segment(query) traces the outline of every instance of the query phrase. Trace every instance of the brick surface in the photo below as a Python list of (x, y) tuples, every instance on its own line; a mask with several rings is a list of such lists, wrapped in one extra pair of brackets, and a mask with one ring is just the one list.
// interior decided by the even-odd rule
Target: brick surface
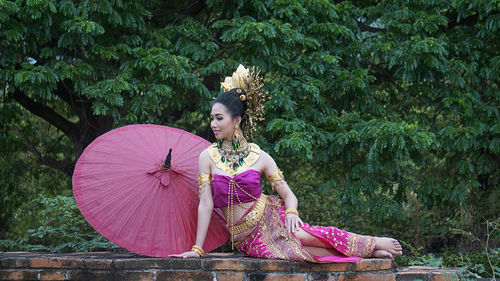
[(437, 272), (432, 272), (430, 275), (430, 281), (446, 281), (459, 280), (457, 274), (453, 272), (443, 272), (445, 273)]
[(393, 268), (393, 264), (391, 259), (364, 259), (359, 261), (352, 264), (352, 271), (368, 271), (383, 270), (387, 270)]
[(265, 271), (279, 271), (288, 272), (292, 271), (293, 265), (294, 263), (289, 261), (281, 260), (265, 260), (261, 262), (260, 266), (260, 270)]
[(30, 267), (35, 268), (83, 268), (84, 264), (82, 259), (75, 258), (53, 257), (38, 257), (34, 258), (30, 258)]
[(41, 271), (40, 274), (40, 279), (38, 280), (66, 280), (66, 272), (64, 271)]
[(440, 269), (436, 267), (420, 266), (411, 266), (409, 267), (408, 267), (404, 270), (422, 270), (426, 271), (436, 270)]
[(367, 273), (350, 273), (346, 274), (341, 274), (337, 277), (337, 281), (395, 281), (396, 279), (396, 274), (392, 273), (387, 274)]
[(126, 275), (126, 280), (129, 281), (147, 281), (154, 280), (155, 274), (154, 272), (127, 272)]
[(172, 258), (174, 259), (170, 259), (170, 264), (172, 269), (200, 269), (201, 267), (201, 263), (202, 259), (200, 258)]
[(365, 259), (355, 263), (327, 263), (323, 264), (251, 258), (236, 254), (228, 253), (212, 253), (206, 258), (186, 259), (164, 258), (154, 258), (131, 253), (71, 253), (61, 254), (16, 252), (0, 252), (0, 280), (66, 280), (66, 276), (71, 280), (101, 280), (112, 281), (154, 280), (156, 275), (156, 280), (216, 280), (220, 281), (233, 280), (250, 280), (317, 281), (321, 280), (336, 281), (356, 280), (393, 281), (419, 280), (430, 281), (446, 281), (457, 280), (457, 269), (416, 266), (400, 268), (396, 268), (390, 260), (384, 259)]
[(99, 269), (110, 269), (112, 265), (113, 261), (114, 260), (108, 259), (85, 259), (83, 260), (84, 264), (84, 268), (87, 269), (94, 269), (92, 270)]
[(216, 277), (217, 281), (227, 281), (244, 280), (245, 278), (245, 274), (242, 272), (217, 272)]
[(336, 281), (336, 277), (333, 273), (319, 272), (312, 272), (307, 274), (308, 276), (307, 280), (310, 281)]
[(248, 273), (248, 280), (251, 281), (305, 281), (306, 279), (306, 275), (304, 274), (288, 274), (268, 273), (269, 274), (258, 272), (254, 272), (256, 273)]
[(121, 281), (125, 280), (125, 278), (124, 273), (119, 272), (101, 271), (69, 271), (68, 274), (68, 280), (76, 280), (80, 281), (84, 280), (101, 281)]
[(161, 268), (163, 269), (167, 269), (171, 268), (170, 259), (154, 258), (138, 258), (134, 259), (118, 259), (113, 262), (113, 265), (115, 269), (123, 270), (124, 269), (157, 269)]
[(29, 261), (27, 258), (23, 257), (16, 257), (8, 258), (10, 257), (5, 257), (0, 259), (0, 267), (3, 268), (24, 268), (29, 266)]
[(197, 271), (199, 272), (193, 271), (161, 271), (157, 273), (157, 281), (168, 281), (172, 280), (179, 281), (194, 281), (213, 280), (213, 276), (210, 272), (204, 271)]
[(428, 280), (428, 272), (424, 270), (409, 270), (411, 271), (400, 272), (398, 273), (397, 278), (398, 281), (404, 281), (423, 280)]
[(37, 271), (29, 270), (24, 270), (18, 269), (20, 270), (0, 270), (0, 280), (38, 280), (38, 273)]
[(206, 270), (224, 270), (243, 271), (247, 271), (258, 270), (260, 267), (260, 260), (254, 259), (238, 259), (216, 258), (210, 259), (202, 259), (202, 268)]
[(315, 272), (319, 271), (328, 272), (332, 272), (349, 271), (350, 269), (350, 263), (323, 263), (319, 264), (304, 262), (291, 262), (292, 266), (292, 271), (297, 272)]

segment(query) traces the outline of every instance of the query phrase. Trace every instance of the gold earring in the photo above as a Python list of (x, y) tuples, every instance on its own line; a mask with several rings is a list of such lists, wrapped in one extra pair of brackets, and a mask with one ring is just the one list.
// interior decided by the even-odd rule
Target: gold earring
[(232, 143), (233, 148), (236, 152), (239, 148), (241, 143), (240, 141), (240, 137), (237, 130), (238, 129), (238, 125), (235, 125), (233, 134)]

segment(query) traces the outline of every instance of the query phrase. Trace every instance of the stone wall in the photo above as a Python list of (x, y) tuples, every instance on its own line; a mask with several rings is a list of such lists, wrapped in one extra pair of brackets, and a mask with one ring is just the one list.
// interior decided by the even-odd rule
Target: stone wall
[(216, 253), (211, 253), (207, 258), (188, 259), (152, 258), (130, 253), (113, 253), (105, 252), (61, 254), (14, 252), (0, 252), (0, 280), (107, 280), (111, 281), (134, 280), (212, 280), (216, 281), (235, 280), (256, 281), (261, 280), (296, 281), (328, 280), (333, 281), (360, 280), (393, 281), (413, 280), (434, 281), (457, 280), (454, 271), (444, 271), (438, 268), (420, 267), (398, 268), (388, 259), (365, 259), (355, 263), (339, 263), (319, 264), (250, 258), (243, 257), (239, 255)]

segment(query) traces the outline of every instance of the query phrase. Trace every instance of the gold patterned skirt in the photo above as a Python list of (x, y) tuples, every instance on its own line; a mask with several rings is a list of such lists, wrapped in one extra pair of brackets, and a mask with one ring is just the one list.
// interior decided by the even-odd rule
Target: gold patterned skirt
[(330, 245), (335, 251), (335, 255), (319, 257), (311, 254), (307, 250), (295, 236), (286, 229), (284, 222), (286, 209), (283, 201), (274, 196), (261, 194), (261, 196), (239, 221), (234, 226), (230, 228), (230, 232), (234, 235), (234, 244), (239, 251), (245, 255), (260, 258), (281, 259), (298, 261), (321, 262), (353, 262), (372, 255), (375, 247), (375, 237), (360, 235), (342, 230), (331, 226), (311, 226), (305, 223), (300, 227), (305, 231)]

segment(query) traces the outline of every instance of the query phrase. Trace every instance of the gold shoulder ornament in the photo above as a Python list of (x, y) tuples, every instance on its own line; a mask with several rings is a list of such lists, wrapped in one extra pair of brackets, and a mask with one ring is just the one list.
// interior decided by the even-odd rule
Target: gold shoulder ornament
[(249, 154), (244, 159), (241, 165), (235, 168), (233, 165), (229, 165), (223, 160), (218, 148), (217, 143), (215, 143), (208, 147), (208, 153), (210, 157), (215, 164), (217, 168), (232, 176), (234, 176), (249, 169), (259, 158), (261, 153), (261, 149), (257, 144), (253, 143), (249, 143)]
[(277, 191), (279, 189), (283, 188), (285, 183), (284, 177), (282, 171), (278, 168), (273, 174), (268, 177), (268, 181), (269, 181), (273, 189)]
[(198, 177), (199, 193), (199, 197), (201, 197), (201, 194), (205, 191), (205, 187), (210, 184), (210, 182), (213, 178), (210, 174), (200, 173), (199, 172)]

